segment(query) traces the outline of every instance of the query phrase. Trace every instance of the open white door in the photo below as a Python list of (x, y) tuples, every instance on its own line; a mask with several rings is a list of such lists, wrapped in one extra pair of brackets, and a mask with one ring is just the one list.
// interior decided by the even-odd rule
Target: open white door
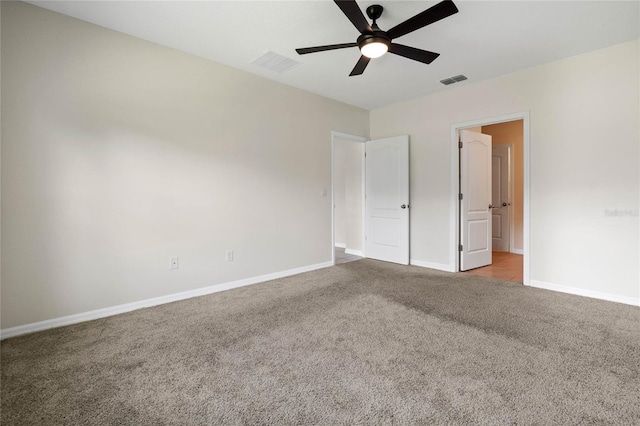
[(510, 215), (511, 203), (510, 199), (511, 189), (510, 175), (511, 167), (510, 161), (511, 145), (494, 145), (492, 148), (492, 210), (492, 250), (510, 252)]
[(460, 270), (464, 271), (492, 264), (492, 247), (491, 200), (492, 190), (491, 177), (492, 143), (491, 136), (465, 130), (460, 130), (460, 137), (461, 144), (460, 153), (460, 191), (461, 195), (460, 210)]
[(366, 251), (366, 257), (402, 264), (409, 265), (409, 158), (408, 135), (366, 142)]

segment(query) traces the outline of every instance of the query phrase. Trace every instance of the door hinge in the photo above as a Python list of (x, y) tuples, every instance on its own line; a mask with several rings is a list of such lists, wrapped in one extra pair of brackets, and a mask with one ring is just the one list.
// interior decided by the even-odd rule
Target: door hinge
[(459, 200), (463, 200), (463, 194), (461, 193), (459, 193)]
[(463, 142), (461, 141), (459, 141), (459, 148), (462, 149), (463, 147)]
[(463, 246), (461, 243), (459, 246), (459, 251), (462, 252), (463, 250)]

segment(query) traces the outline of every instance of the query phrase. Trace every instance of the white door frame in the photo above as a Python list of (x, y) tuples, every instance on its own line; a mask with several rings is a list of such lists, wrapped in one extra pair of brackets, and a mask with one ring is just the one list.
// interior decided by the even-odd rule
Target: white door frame
[[(331, 263), (335, 265), (335, 199), (334, 191), (335, 177), (335, 150), (334, 146), (337, 138), (349, 140), (357, 142), (365, 143), (368, 139), (364, 137), (335, 131), (331, 131), (331, 136)], [(362, 169), (362, 197), (361, 201), (362, 209), (362, 253), (363, 257), (366, 257), (365, 246), (365, 239), (366, 235), (365, 230), (365, 201), (366, 169), (365, 158), (364, 153), (361, 159)]]
[(523, 285), (529, 285), (530, 281), (530, 166), (530, 115), (529, 110), (517, 113), (452, 124), (451, 129), (451, 180), (450, 219), (450, 264), (455, 266), (453, 271), (460, 272), (460, 266), (459, 253), (458, 249), (460, 236), (459, 225), (460, 218), (458, 192), (459, 194), (459, 180), (460, 172), (459, 161), (458, 130), (518, 120), (523, 120), (523, 157), (524, 169), (523, 194), (524, 198), (523, 213)]

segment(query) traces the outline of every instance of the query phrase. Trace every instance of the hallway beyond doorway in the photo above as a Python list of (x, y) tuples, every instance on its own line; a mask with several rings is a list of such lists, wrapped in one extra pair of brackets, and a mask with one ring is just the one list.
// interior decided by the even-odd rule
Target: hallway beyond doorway
[(523, 281), (523, 256), (521, 255), (506, 252), (494, 251), (492, 253), (492, 264), (484, 267), (478, 268), (463, 272), (462, 273), (507, 280), (522, 283)]
[(364, 257), (348, 254), (346, 254), (344, 248), (336, 247), (334, 248), (335, 256), (335, 265), (339, 264), (346, 263), (362, 259)]

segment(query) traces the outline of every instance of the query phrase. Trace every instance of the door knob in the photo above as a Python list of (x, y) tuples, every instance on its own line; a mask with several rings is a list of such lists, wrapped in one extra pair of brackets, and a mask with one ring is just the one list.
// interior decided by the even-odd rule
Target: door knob
[(495, 207), (491, 204), (489, 204), (488, 209), (492, 209)]
[(404, 204), (402, 205), (401, 206), (402, 209), (406, 209), (408, 206)]
[(502, 204), (503, 207), (506, 207), (507, 205), (506, 201), (505, 203), (504, 201)]

